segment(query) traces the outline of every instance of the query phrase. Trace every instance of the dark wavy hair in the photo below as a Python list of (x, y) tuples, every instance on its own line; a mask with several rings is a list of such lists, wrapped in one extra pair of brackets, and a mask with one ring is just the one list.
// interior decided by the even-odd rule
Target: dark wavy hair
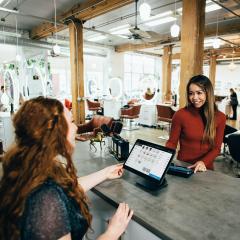
[[(25, 202), (29, 194), (46, 180), (51, 178), (63, 188), (68, 195), (76, 200), (84, 217), (86, 218), (90, 227), (92, 217), (89, 212), (87, 204), (88, 200), (83, 190), (78, 183), (77, 179), (76, 170), (73, 164), (71, 156), (73, 150), (70, 143), (67, 141), (68, 125), (64, 115), (64, 108), (61, 102), (57, 100), (43, 97), (37, 97), (37, 98), (26, 101), (16, 114), (13, 120), (16, 135), (15, 144), (5, 155), (3, 159), (3, 176), (0, 182), (0, 194), (1, 198), (0, 205), (0, 239), (19, 239), (20, 235), (19, 222), (24, 210)], [(65, 160), (60, 161), (58, 156), (62, 156)]]
[(189, 89), (191, 84), (194, 84), (201, 88), (205, 93), (206, 95), (206, 101), (202, 108), (203, 115), (203, 119), (205, 124), (203, 139), (204, 142), (208, 142), (213, 149), (215, 142), (216, 129), (215, 124), (215, 114), (218, 110), (216, 105), (215, 102), (214, 92), (212, 84), (210, 80), (206, 76), (202, 75), (196, 75), (191, 78), (188, 83), (186, 87), (186, 89), (187, 107), (192, 105), (189, 98)]

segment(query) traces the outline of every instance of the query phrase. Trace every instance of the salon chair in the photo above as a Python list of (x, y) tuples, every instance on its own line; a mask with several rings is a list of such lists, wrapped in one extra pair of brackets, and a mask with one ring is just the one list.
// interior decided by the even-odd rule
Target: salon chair
[(104, 134), (101, 128), (102, 125), (106, 125), (107, 127), (111, 128), (113, 120), (113, 118), (104, 116), (96, 115), (94, 115), (92, 119), (88, 122), (83, 124), (79, 124), (78, 126), (76, 140), (78, 141), (82, 141), (82, 142), (90, 140), (90, 149), (92, 146), (95, 147), (94, 144), (95, 142), (99, 142), (100, 143), (100, 147), (102, 150), (102, 143), (104, 143)]
[[(168, 133), (170, 134), (172, 119), (173, 116), (175, 112), (171, 107), (172, 106), (162, 105), (156, 105), (157, 109), (157, 126), (158, 124), (163, 131), (165, 125), (169, 126), (168, 127)], [(166, 140), (168, 139), (168, 136), (160, 136), (159, 138)]]
[(122, 121), (127, 120), (129, 120), (129, 126), (123, 129), (128, 130), (132, 130), (139, 129), (135, 126), (134, 128), (132, 125), (133, 121), (139, 118), (140, 111), (141, 107), (141, 105), (134, 105), (127, 109), (121, 109), (121, 115), (120, 117)]
[(240, 139), (240, 133), (238, 132), (231, 134), (228, 137), (228, 146), (230, 154), (234, 162), (235, 161), (237, 163), (236, 167), (238, 171), (236, 174), (238, 178), (239, 176), (240, 178), (240, 153), (239, 149)]
[(228, 155), (228, 150), (227, 152), (228, 146), (228, 135), (233, 133), (237, 131), (237, 129), (232, 127), (228, 125), (226, 125), (225, 128), (224, 132), (223, 145), (224, 143), (223, 148), (223, 153), (221, 153), (225, 156), (227, 153)]
[(66, 99), (65, 98), (64, 103), (65, 106), (70, 112), (72, 108), (72, 102), (70, 100)]
[(102, 109), (99, 102), (95, 101), (90, 101), (88, 98), (86, 101), (88, 109), (88, 110), (93, 112), (93, 116), (94, 115), (98, 112), (96, 111), (102, 111)]

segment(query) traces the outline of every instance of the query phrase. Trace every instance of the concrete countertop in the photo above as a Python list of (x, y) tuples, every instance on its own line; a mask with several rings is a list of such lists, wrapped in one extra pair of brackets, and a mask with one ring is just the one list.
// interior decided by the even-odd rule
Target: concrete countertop
[[(115, 205), (121, 202), (127, 202), (134, 211), (134, 215), (133, 219), (158, 236), (163, 239), (177, 239), (181, 240), (206, 239), (223, 239), (240, 240), (240, 179), (235, 178), (219, 173), (211, 171), (196, 174), (187, 179), (175, 176), (167, 175), (168, 186), (155, 195), (149, 193), (141, 189), (135, 185), (136, 177), (125, 170), (125, 175), (123, 178), (105, 182), (95, 187), (93, 191), (111, 204)], [(74, 155), (74, 159), (78, 172), (79, 177), (101, 169), (106, 166), (117, 163), (117, 161), (105, 150), (94, 153), (89, 150), (88, 143), (77, 143), (77, 147)]]

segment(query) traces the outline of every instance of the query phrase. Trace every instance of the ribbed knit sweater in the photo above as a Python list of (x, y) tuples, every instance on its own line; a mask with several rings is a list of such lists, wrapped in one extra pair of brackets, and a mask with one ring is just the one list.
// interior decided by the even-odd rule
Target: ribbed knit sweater
[(170, 137), (166, 144), (166, 146), (173, 149), (177, 148), (178, 140), (180, 144), (180, 148), (178, 152), (177, 159), (183, 161), (193, 164), (199, 161), (203, 161), (208, 169), (213, 170), (213, 161), (218, 155), (221, 149), (221, 145), (223, 140), (226, 117), (222, 112), (218, 111), (215, 113), (216, 131), (215, 144), (214, 148), (210, 148), (210, 146), (208, 143), (202, 142), (204, 131), (204, 123), (200, 114), (200, 110), (196, 108), (192, 107), (185, 107), (176, 112), (173, 117)]

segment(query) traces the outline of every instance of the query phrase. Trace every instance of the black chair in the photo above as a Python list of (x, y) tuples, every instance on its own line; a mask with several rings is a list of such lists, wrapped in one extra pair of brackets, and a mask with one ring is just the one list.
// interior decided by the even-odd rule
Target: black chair
[[(238, 132), (239, 133), (234, 133), (229, 135), (228, 138), (228, 146), (230, 154), (232, 158), (237, 164), (237, 169), (239, 169), (240, 159), (240, 153), (239, 149), (240, 145), (240, 133)], [(240, 173), (238, 170), (237, 176), (240, 177)]]
[(223, 141), (224, 145), (223, 150), (223, 155), (225, 156), (227, 152), (226, 150), (228, 145), (228, 135), (233, 133), (237, 131), (237, 129), (232, 127), (228, 125), (225, 126), (224, 135)]
[(113, 121), (111, 125), (111, 127), (109, 127), (105, 124), (104, 123), (101, 127), (101, 131), (102, 130), (105, 136), (119, 135), (121, 132), (123, 126), (122, 122), (118, 121)]

